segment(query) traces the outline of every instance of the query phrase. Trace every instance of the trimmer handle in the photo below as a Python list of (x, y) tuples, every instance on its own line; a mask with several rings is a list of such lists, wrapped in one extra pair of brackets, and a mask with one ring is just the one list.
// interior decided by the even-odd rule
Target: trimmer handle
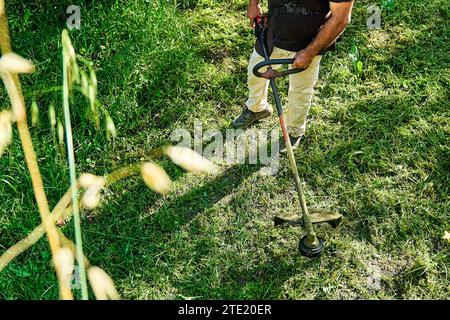
[[(298, 73), (305, 69), (298, 68), (290, 69), (282, 71), (277, 71), (273, 70), (270, 66), (275, 65), (293, 64), (296, 59), (276, 59), (270, 60), (269, 55), (266, 44), (266, 33), (268, 26), (268, 18), (267, 14), (262, 16), (257, 16), (254, 20), (256, 37), (257, 37), (261, 44), (264, 54), (265, 61), (263, 61), (254, 66), (253, 70), (253, 74), (258, 77), (269, 79), (285, 76), (293, 74)], [(269, 66), (267, 72), (261, 73), (260, 69)]]
[(268, 16), (266, 15), (262, 15), (264, 16), (257, 16), (254, 20), (255, 30), (255, 34), (258, 39), (259, 39), (262, 35), (264, 39), (264, 32), (266, 31), (268, 24)]
[(290, 59), (280, 59), (266, 60), (261, 62), (254, 66), (253, 70), (253, 74), (258, 77), (267, 78), (267, 79), (285, 76), (301, 72), (305, 70), (306, 69), (299, 68), (295, 68), (282, 71), (278, 71), (270, 69), (267, 71), (263, 73), (260, 72), (260, 69), (267, 66), (274, 65), (286, 65), (293, 64), (295, 60), (294, 58)]

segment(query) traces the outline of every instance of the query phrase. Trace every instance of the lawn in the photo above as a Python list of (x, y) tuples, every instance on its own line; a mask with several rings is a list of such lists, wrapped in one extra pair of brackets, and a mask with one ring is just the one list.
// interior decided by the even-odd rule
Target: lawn
[[(335, 229), (327, 225), (317, 226), (317, 233), (326, 240), (326, 248), (321, 258), (310, 260), (298, 254), (298, 240), (302, 233), (299, 228), (273, 226), (273, 215), (300, 209), (286, 158), (282, 159), (280, 171), (274, 176), (261, 176), (257, 165), (244, 164), (224, 165), (217, 176), (198, 176), (187, 173), (167, 160), (158, 161), (175, 181), (174, 191), (166, 196), (155, 194), (137, 177), (123, 181), (108, 189), (101, 206), (96, 211), (83, 213), (82, 226), (85, 253), (93, 264), (100, 266), (110, 274), (124, 299), (446, 299), (450, 296), (449, 266), (450, 260), (449, 243), (441, 237), (450, 230), (450, 123), (449, 100), (450, 62), (449, 55), (450, 3), (446, 0), (417, 1), (395, 1), (393, 7), (383, 6), (383, 1), (356, 1), (352, 21), (335, 51), (324, 56), (305, 138), (296, 153), (300, 174), (305, 180), (307, 201), (310, 206), (332, 208), (344, 215), (343, 223)], [(171, 143), (170, 135), (175, 129), (184, 128), (193, 131), (195, 121), (201, 121), (203, 128), (223, 130), (240, 111), (246, 97), (246, 70), (254, 39), (245, 16), (247, 0), (165, 0), (81, 1), (81, 29), (70, 31), (75, 50), (94, 63), (98, 80), (99, 98), (110, 112), (119, 133), (113, 143), (105, 138), (104, 130), (96, 131), (86, 122), (85, 100), (75, 100), (73, 119), (78, 171), (104, 175), (121, 166), (148, 158), (153, 148)], [(43, 92), (62, 83), (60, 36), (67, 18), (66, 9), (74, 1), (26, 1), (10, 0), (7, 5), (14, 51), (33, 61), (37, 67), (36, 73), (20, 77), (28, 104), (35, 98), (40, 108), (41, 122), (32, 132), (50, 206), (54, 206), (70, 185), (68, 169), (47, 120), (48, 106), (53, 103), (62, 119), (61, 92)], [(16, 130), (13, 144), (0, 159), (0, 254), (24, 237), (41, 222)], [(58, 299), (58, 284), (51, 266), (51, 255), (47, 240), (43, 237), (37, 244), (14, 260), (0, 275), (0, 299)], [(382, 29), (369, 31), (366, 25), (369, 4), (379, 4), (382, 8)], [(354, 71), (350, 54), (356, 45), (363, 67), (361, 74)], [(3, 85), (0, 89), (1, 109), (10, 106)], [(259, 128), (277, 128), (277, 118), (259, 123)], [(74, 240), (73, 223), (61, 229)], [(285, 103), (286, 81), (280, 81), (280, 88)]]

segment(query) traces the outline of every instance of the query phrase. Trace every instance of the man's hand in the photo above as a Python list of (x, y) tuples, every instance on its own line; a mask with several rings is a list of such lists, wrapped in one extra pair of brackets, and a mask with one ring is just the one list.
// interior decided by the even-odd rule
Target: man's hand
[(262, 10), (260, 4), (260, 0), (249, 0), (249, 3), (247, 11), (247, 17), (248, 17), (250, 21), (250, 25), (253, 29), (254, 25), (254, 19), (259, 16), (261, 16), (263, 15)]
[(293, 64), (293, 68), (299, 68), (304, 69), (308, 68), (314, 57), (308, 50), (304, 49), (305, 50), (301, 50), (294, 56), (295, 60)]
[(305, 49), (298, 52), (295, 57), (295, 61), (293, 64), (293, 68), (307, 68), (315, 56), (320, 53), (320, 51), (328, 46), (340, 36), (350, 21), (353, 3), (353, 0), (348, 2), (330, 2), (330, 11), (331, 15), (329, 18), (321, 28), (318, 34), (312, 42)]

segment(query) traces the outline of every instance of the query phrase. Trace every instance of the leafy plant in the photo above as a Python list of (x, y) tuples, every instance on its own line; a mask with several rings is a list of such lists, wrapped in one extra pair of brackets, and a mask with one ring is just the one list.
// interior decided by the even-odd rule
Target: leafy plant
[(395, 5), (395, 0), (382, 0), (381, 4), (382, 8), (388, 11), (392, 11), (394, 9)]
[(361, 76), (363, 72), (363, 64), (361, 60), (360, 59), (360, 54), (358, 49), (356, 45), (353, 45), (351, 48), (349, 55), (352, 63), (352, 70), (359, 76)]

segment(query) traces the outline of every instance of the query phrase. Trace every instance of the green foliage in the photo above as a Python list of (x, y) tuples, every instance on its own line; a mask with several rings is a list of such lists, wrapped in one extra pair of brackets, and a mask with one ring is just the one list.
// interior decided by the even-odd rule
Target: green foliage
[(353, 45), (350, 50), (350, 51), (349, 55), (352, 63), (352, 70), (358, 75), (362, 75), (363, 69), (363, 64), (361, 60), (360, 59), (360, 54), (358, 49), (356, 45)]
[[(382, 29), (370, 31), (366, 29), (367, 7), (372, 1), (356, 1), (353, 19), (336, 51), (324, 56), (305, 141), (296, 154), (300, 170), (307, 183), (306, 196), (311, 206), (336, 208), (345, 215), (343, 224), (335, 230), (323, 225), (317, 231), (328, 240), (326, 251), (320, 260), (307, 260), (297, 255), (298, 229), (272, 227), (272, 216), (284, 210), (299, 210), (286, 160), (282, 164), (283, 170), (275, 177), (260, 177), (255, 166), (247, 165), (232, 167), (219, 177), (205, 179), (183, 174), (179, 168), (167, 162), (167, 171), (175, 180), (175, 194), (162, 198), (148, 190), (140, 179), (120, 183), (111, 190), (115, 197), (106, 198), (106, 204), (83, 220), (83, 238), (96, 263), (108, 270), (124, 298), (148, 299), (185, 297), (245, 299), (253, 298), (384, 299), (448, 299), (448, 243), (440, 238), (449, 229), (450, 131), (448, 105), (450, 9), (447, 0), (395, 2), (395, 10), (383, 11)], [(202, 119), (205, 129), (226, 127), (239, 110), (246, 97), (246, 65), (254, 39), (245, 17), (246, 0), (222, 1), (198, 0), (178, 10), (174, 1), (156, 0), (102, 1), (82, 1), (82, 27), (69, 34), (80, 54), (95, 62), (99, 95), (118, 127), (118, 136), (112, 150), (104, 136), (97, 134), (81, 121), (85, 116), (85, 102), (74, 105), (79, 170), (101, 175), (124, 164), (143, 158), (149, 150), (164, 143), (172, 130), (182, 127), (192, 130), (194, 119)], [(65, 2), (57, 6), (51, 1), (27, 2), (7, 1), (15, 51), (37, 63), (37, 74), (24, 77), (23, 89), (53, 87), (60, 83), (59, 35), (65, 24)], [(26, 174), (19, 144), (15, 143), (0, 160), (0, 244), (4, 249), (26, 236), (39, 222), (29, 179)], [(0, 274), (0, 298), (50, 299), (58, 296), (54, 275), (48, 271), (49, 250), (42, 239), (37, 245), (22, 255)], [(56, 161), (50, 126), (46, 124), (50, 102), (58, 106), (59, 93), (52, 95), (36, 95), (42, 126), (33, 130), (45, 182), (50, 201), (54, 205), (69, 185), (65, 167)], [(355, 70), (350, 54), (354, 45), (358, 48), (362, 77)], [(261, 126), (277, 126), (275, 117)], [(27, 24), (22, 23), (26, 10), (30, 11)], [(28, 92), (28, 106), (32, 101), (33, 92)], [(64, 232), (72, 234), (71, 225)], [(0, 97), (6, 98), (2, 87)]]
[(382, 8), (387, 9), (385, 10), (390, 11), (394, 9), (396, 5), (396, 4), (395, 0), (382, 0), (381, 5), (382, 3)]

